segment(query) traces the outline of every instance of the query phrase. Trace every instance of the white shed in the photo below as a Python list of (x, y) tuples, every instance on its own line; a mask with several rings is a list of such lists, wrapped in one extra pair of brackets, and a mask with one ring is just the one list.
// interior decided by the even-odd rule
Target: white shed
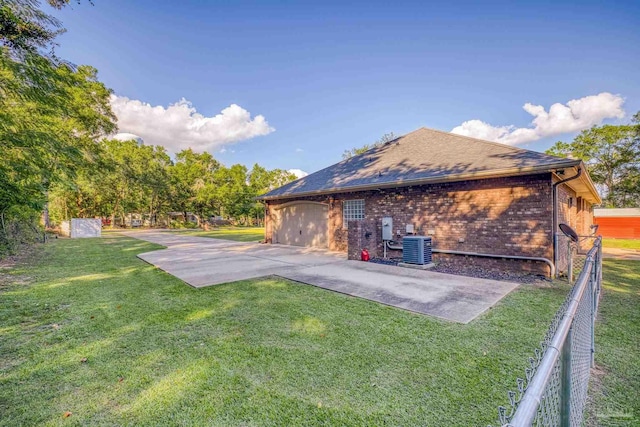
[(62, 221), (61, 228), (62, 234), (66, 235), (72, 238), (82, 238), (101, 237), (101, 230), (102, 224), (101, 219), (74, 218), (69, 221)]

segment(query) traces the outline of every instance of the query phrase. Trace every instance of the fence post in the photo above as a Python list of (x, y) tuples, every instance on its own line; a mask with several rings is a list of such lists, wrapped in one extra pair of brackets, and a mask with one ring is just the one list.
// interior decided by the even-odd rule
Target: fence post
[(601, 291), (602, 277), (602, 241), (601, 236), (598, 241), (598, 248), (596, 252), (597, 258), (596, 264), (598, 269), (597, 284), (597, 293), (596, 310), (599, 305), (599, 300)]
[(592, 259), (588, 257), (587, 261), (592, 263), (591, 273), (589, 279), (589, 293), (591, 310), (590, 323), (591, 347), (590, 364), (591, 368), (595, 366), (595, 326), (597, 306), (597, 283), (596, 281), (598, 276), (597, 265), (597, 255)]
[(567, 244), (568, 246), (568, 266), (567, 275), (569, 283), (569, 284), (573, 284), (573, 254), (571, 240), (569, 240)]
[(571, 393), (572, 389), (571, 385), (572, 379), (571, 365), (572, 351), (572, 346), (573, 324), (569, 329), (568, 333), (562, 348), (561, 361), (561, 374), (560, 407), (560, 427), (570, 427), (571, 416)]

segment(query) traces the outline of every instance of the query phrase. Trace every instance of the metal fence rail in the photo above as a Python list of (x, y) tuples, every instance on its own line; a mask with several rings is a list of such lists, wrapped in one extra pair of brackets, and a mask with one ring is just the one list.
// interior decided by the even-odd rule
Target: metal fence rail
[(517, 378), (517, 391), (508, 392), (510, 407), (499, 407), (499, 422), (502, 427), (555, 426), (578, 426), (582, 425), (584, 411), (591, 368), (594, 362), (594, 335), (595, 321), (601, 289), (602, 263), (601, 238), (597, 238), (587, 254), (584, 265), (574, 286), (556, 314), (546, 335), (539, 348), (535, 350), (534, 357), (529, 357), (529, 366), (525, 371), (525, 378)]

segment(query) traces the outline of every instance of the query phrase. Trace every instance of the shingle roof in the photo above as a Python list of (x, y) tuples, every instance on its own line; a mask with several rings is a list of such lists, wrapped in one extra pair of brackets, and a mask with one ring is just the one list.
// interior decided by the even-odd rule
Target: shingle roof
[(363, 190), (369, 188), (386, 188), (398, 186), (416, 185), (431, 182), (471, 179), (492, 176), (541, 172), (558, 168), (576, 166), (581, 161), (557, 157), (506, 145), (426, 128), (421, 128), (359, 155), (350, 158), (275, 189), (263, 195), (258, 199), (273, 199), (315, 194)]

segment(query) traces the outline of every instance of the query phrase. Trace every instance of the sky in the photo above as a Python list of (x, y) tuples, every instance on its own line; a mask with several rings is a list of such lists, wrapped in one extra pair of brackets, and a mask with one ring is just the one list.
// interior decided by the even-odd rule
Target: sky
[(386, 133), (404, 134), (423, 126), (478, 137), (542, 152), (558, 140), (571, 141), (577, 133), (594, 125), (627, 123), (640, 108), (640, 1), (475, 1), (365, 2), (225, 1), (99, 0), (74, 2), (61, 11), (44, 8), (62, 21), (67, 32), (58, 38), (57, 55), (79, 65), (86, 64), (97, 67), (99, 79), (114, 91), (111, 100), (121, 133), (142, 138), (145, 144), (164, 145), (172, 154), (184, 148), (210, 152), (225, 165), (240, 164), (313, 172), (339, 161), (344, 150), (374, 142)]

